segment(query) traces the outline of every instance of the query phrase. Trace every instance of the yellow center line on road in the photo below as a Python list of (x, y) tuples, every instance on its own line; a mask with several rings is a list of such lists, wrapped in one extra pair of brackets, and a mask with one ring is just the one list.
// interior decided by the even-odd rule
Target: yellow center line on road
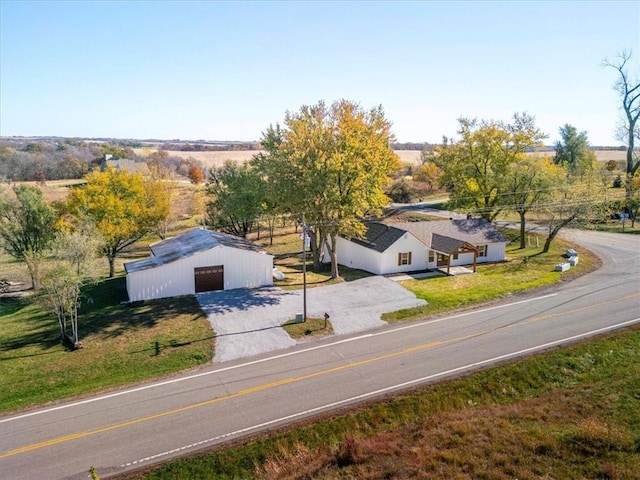
[(79, 432), (24, 446), (0, 454), (0, 459), (63, 443), (130, 426), (173, 415), (221, 402), (281, 386), (295, 383), (392, 358), (428, 349), (463, 341), (500, 330), (584, 311), (640, 296), (640, 292), (615, 299), (567, 311), (547, 314), (520, 321), (510, 325), (503, 326), (445, 340), (429, 342), (414, 346), (398, 351), (308, 374), (297, 377), (292, 377), (244, 389), (232, 394), (193, 404), (159, 413), (83, 432)]
[(596, 307), (600, 307), (616, 303), (623, 300), (628, 300), (636, 297), (640, 297), (640, 292), (636, 293), (592, 305), (576, 308), (570, 311), (551, 313), (534, 317), (516, 322), (512, 324), (499, 327), (495, 330), (505, 329), (536, 322), (547, 319), (554, 318), (564, 315), (577, 313), (583, 311), (590, 310)]

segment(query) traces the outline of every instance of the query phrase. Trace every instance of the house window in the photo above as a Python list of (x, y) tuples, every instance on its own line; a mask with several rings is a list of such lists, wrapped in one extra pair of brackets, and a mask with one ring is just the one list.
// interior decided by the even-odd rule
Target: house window
[(478, 257), (486, 257), (487, 255), (487, 246), (485, 245), (479, 245), (481, 246), (477, 246), (478, 250)]
[(399, 266), (406, 265), (410, 265), (411, 263), (411, 256), (412, 258), (411, 252), (403, 252), (398, 254), (398, 264)]
[(453, 260), (458, 260), (458, 252), (454, 252), (452, 256)]
[(428, 258), (428, 262), (431, 263), (435, 262), (435, 251), (431, 250), (429, 252)]

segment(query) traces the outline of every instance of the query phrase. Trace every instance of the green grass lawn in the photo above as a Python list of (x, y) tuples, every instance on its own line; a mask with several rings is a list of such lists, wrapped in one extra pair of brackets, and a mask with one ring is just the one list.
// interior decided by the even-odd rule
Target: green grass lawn
[(0, 411), (4, 412), (157, 377), (170, 373), (204, 364), (211, 360), (213, 353), (213, 333), (195, 298), (191, 296), (148, 302), (126, 304), (126, 287), (123, 277), (100, 282), (85, 290), (86, 297), (79, 318), (79, 336), (83, 348), (71, 352), (60, 344), (57, 319), (30, 297), (1, 299), (0, 307)]
[(289, 335), (292, 338), (299, 339), (311, 336), (312, 337), (319, 337), (329, 335), (333, 333), (333, 328), (329, 319), (325, 322), (325, 318), (310, 318), (308, 317), (305, 322), (297, 323), (296, 324), (295, 319), (287, 321), (282, 325), (284, 329)]
[(129, 479), (226, 479), (245, 478), (268, 479), (281, 478), (292, 479), (417, 478), (533, 479), (544, 478), (638, 479), (640, 460), (640, 369), (637, 364), (640, 357), (640, 326), (625, 331), (474, 374), (462, 379), (445, 382), (354, 409), (346, 414), (334, 415), (233, 447), (189, 457), (125, 477)]
[(555, 265), (566, 260), (563, 256), (567, 248), (576, 246), (560, 239), (555, 239), (550, 250), (545, 256), (540, 254), (541, 248), (533, 246), (520, 250), (515, 231), (504, 229), (502, 233), (512, 238), (512, 242), (507, 247), (507, 262), (486, 265), (478, 264), (476, 274), (409, 280), (401, 283), (404, 287), (415, 293), (417, 297), (427, 300), (428, 305), (382, 315), (383, 319), (390, 322), (437, 314), (503, 297), (529, 289), (547, 286), (553, 283), (570, 279), (590, 271), (599, 265), (599, 258), (584, 249), (576, 248), (580, 252), (578, 265), (567, 272), (561, 273), (554, 271)]
[[(2, 299), (0, 305), (0, 413), (144, 380), (204, 364), (212, 360), (214, 339), (210, 326), (193, 297), (183, 297), (143, 303), (127, 304), (124, 277), (99, 282), (86, 290), (79, 322), (82, 349), (71, 352), (60, 345), (57, 319), (31, 297)], [(529, 288), (541, 286), (588, 271), (598, 261), (582, 251), (578, 267), (565, 274), (553, 272), (553, 266), (559, 262), (566, 246), (560, 241), (556, 241), (550, 254), (541, 257), (536, 248), (517, 250), (515, 241), (508, 249), (509, 263), (478, 266), (478, 274), (404, 282), (404, 286), (429, 302), (428, 306), (387, 314), (383, 319), (393, 321), (435, 314), (475, 304)], [(301, 245), (298, 234), (291, 227), (280, 230), (269, 250), (277, 254), (277, 265), (286, 275), (285, 280), (276, 284), (286, 289), (299, 289), (303, 287)], [(369, 276), (370, 273), (341, 267), (341, 280), (331, 280), (329, 266), (319, 272), (312, 272), (310, 256), (308, 260), (307, 286), (312, 287)], [(3, 256), (2, 272), (12, 278), (23, 269), (22, 265)], [(293, 335), (307, 336), (307, 330), (316, 335), (328, 333), (306, 325), (286, 328), (303, 328)], [(259, 242), (267, 246), (269, 240), (263, 235)]]

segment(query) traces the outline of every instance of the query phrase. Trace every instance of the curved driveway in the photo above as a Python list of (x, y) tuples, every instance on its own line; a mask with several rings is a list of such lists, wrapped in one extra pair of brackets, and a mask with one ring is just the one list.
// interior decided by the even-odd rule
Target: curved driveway
[[(296, 342), (280, 326), (285, 322), (294, 319), (296, 314), (303, 312), (303, 291), (285, 291), (277, 287), (253, 288), (197, 294), (197, 298), (210, 321), (216, 336), (216, 342), (214, 362), (222, 362), (294, 346)], [(424, 305), (426, 301), (416, 298), (414, 294), (385, 277), (373, 276), (351, 282), (307, 289), (307, 316), (313, 318), (323, 318), (324, 312), (328, 313), (335, 334), (340, 335), (355, 333), (387, 325), (380, 318), (383, 313)]]

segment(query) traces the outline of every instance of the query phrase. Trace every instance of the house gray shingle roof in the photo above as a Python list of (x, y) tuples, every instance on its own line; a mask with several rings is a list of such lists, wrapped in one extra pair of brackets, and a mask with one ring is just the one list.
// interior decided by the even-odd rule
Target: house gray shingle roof
[(380, 223), (370, 223), (364, 239), (352, 238), (353, 242), (380, 252), (384, 251), (399, 239), (405, 232), (409, 232), (428, 247), (445, 253), (454, 251), (466, 242), (473, 245), (483, 245), (493, 243), (507, 242), (507, 240), (492, 224), (480, 218), (472, 219), (412, 222), (404, 222), (387, 225)]
[(130, 273), (160, 266), (219, 246), (223, 246), (267, 254), (265, 250), (248, 240), (224, 233), (196, 228), (174, 237), (153, 244), (149, 247), (153, 255), (148, 258), (126, 263), (124, 264), (126, 273)]
[(422, 222), (406, 222), (394, 224), (395, 227), (410, 232), (426, 245), (431, 245), (431, 236), (433, 233), (459, 240), (475, 245), (480, 245), (494, 243), (506, 242), (507, 240), (491, 223), (481, 218), (476, 218), (472, 219), (450, 220)]
[(407, 232), (399, 229), (392, 226), (376, 222), (374, 223), (367, 224), (367, 229), (364, 238), (352, 238), (351, 241), (362, 246), (375, 250), (379, 252), (383, 252), (404, 235)]

